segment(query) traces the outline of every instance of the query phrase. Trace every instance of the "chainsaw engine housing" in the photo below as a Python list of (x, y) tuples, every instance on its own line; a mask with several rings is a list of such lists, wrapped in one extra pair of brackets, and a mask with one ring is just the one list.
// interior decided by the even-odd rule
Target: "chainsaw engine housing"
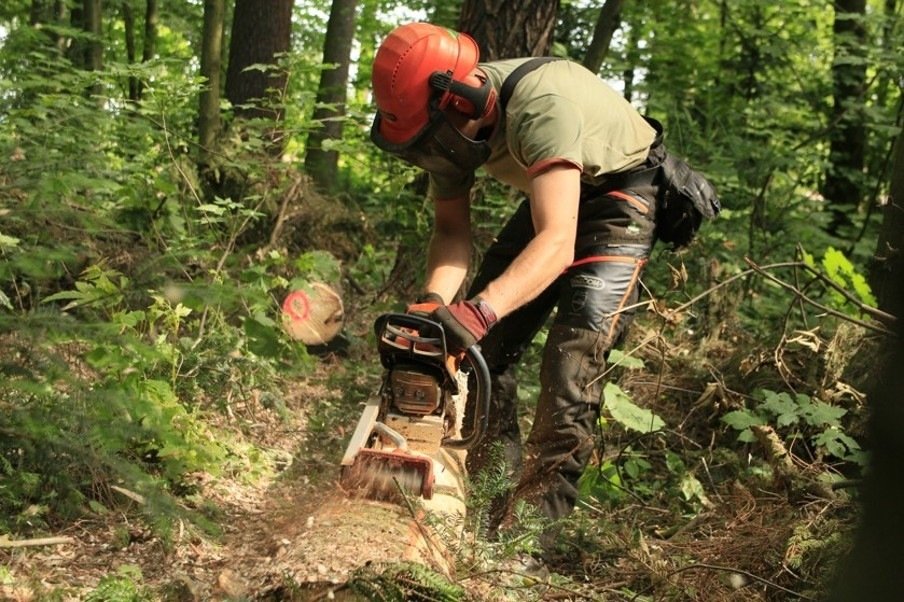
[(388, 375), (387, 392), (390, 397), (393, 408), (403, 414), (415, 416), (425, 416), (442, 410), (440, 406), (443, 402), (443, 390), (434, 370), (425, 370), (423, 366), (399, 366), (389, 371)]

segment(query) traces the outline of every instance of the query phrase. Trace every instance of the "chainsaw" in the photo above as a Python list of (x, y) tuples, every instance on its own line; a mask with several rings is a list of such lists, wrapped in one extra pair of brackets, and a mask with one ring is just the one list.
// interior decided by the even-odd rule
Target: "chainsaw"
[[(380, 501), (398, 501), (401, 496), (418, 496), (431, 500), (435, 487), (437, 470), (442, 470), (445, 464), (439, 459), (440, 449), (467, 450), (479, 442), (486, 432), (490, 399), (490, 380), (489, 371), (477, 345), (470, 347), (461, 359), (449, 355), (443, 327), (430, 319), (412, 314), (384, 314), (377, 319), (374, 327), (384, 374), (378, 397), (367, 402), (341, 461), (340, 485), (351, 494)], [(475, 402), (468, 429), (464, 427), (465, 403), (473, 386)]]

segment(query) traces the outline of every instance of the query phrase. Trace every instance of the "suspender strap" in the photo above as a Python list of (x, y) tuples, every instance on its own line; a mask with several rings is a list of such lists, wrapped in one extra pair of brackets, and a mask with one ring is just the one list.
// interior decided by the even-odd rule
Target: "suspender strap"
[(542, 65), (552, 61), (565, 60), (558, 57), (537, 57), (526, 61), (517, 67), (504, 81), (500, 91), (499, 100), (502, 111), (504, 112), (513, 92), (515, 88), (522, 78)]

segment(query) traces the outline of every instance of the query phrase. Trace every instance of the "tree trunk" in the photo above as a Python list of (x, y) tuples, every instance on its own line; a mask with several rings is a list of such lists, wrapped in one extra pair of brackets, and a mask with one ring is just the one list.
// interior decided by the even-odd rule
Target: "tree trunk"
[[(101, 22), (101, 15), (102, 9), (101, 0), (83, 0), (74, 4), (71, 12), (70, 21), (72, 27), (87, 32), (91, 38), (87, 41), (76, 41), (70, 48), (68, 54), (73, 63), (85, 70), (92, 71), (100, 71), (103, 66), (103, 48), (101, 38), (102, 31)], [(96, 92), (97, 86), (93, 86), (88, 92), (92, 94)]]
[[(292, 0), (270, 0), (266, 3), (255, 0), (236, 0), (230, 42), (229, 62), (226, 78), (226, 96), (235, 108), (236, 115), (247, 117), (263, 117), (278, 122), (282, 117), (282, 111), (278, 105), (280, 92), (285, 88), (286, 75), (276, 70), (277, 55), (289, 51), (291, 27)], [(274, 67), (265, 71), (258, 69), (247, 69), (253, 65), (265, 65)]]
[(582, 64), (593, 72), (598, 73), (610, 47), (612, 37), (619, 25), (619, 16), (625, 0), (607, 0), (600, 10), (594, 30), (593, 36)]
[(640, 37), (636, 26), (632, 26), (629, 31), (626, 45), (625, 54), (626, 66), (622, 73), (623, 85), (624, 88), (623, 93), (624, 98), (630, 102), (632, 101), (635, 86), (636, 66), (640, 61), (640, 52), (639, 43)]
[(835, 60), (832, 68), (833, 82), (833, 106), (831, 118), (829, 164), (826, 171), (823, 194), (829, 205), (832, 218), (826, 230), (833, 235), (846, 235), (845, 230), (853, 224), (852, 217), (857, 210), (862, 197), (861, 179), (865, 160), (866, 132), (861, 109), (866, 82), (866, 63), (863, 56), (866, 43), (866, 30), (864, 25), (866, 0), (838, 0), (835, 4), (834, 36), (835, 40)]
[(333, 0), (324, 44), (323, 61), (326, 66), (321, 73), (313, 119), (318, 126), (308, 137), (305, 161), (305, 169), (319, 188), (327, 192), (334, 191), (337, 185), (338, 163), (338, 152), (324, 148), (324, 141), (341, 139), (345, 109), (351, 51), (356, 25), (357, 0)]
[(200, 70), (207, 83), (200, 95), (199, 118), (199, 143), (201, 151), (201, 164), (207, 164), (207, 152), (212, 148), (220, 129), (220, 82), (222, 47), (225, 16), (225, 0), (204, 0), (204, 11)]
[[(131, 4), (131, 0), (123, 0), (121, 6), (124, 28), (124, 38), (126, 49), (127, 64), (134, 65), (136, 61), (135, 25), (134, 12)], [(130, 101), (134, 103), (138, 101), (139, 87), (139, 80), (136, 76), (132, 75), (128, 77), (128, 97)]]
[[(63, 0), (32, 0), (29, 12), (29, 22), (32, 27), (47, 24), (59, 25), (64, 23), (66, 16), (66, 2)], [(63, 52), (66, 48), (67, 38), (49, 29), (43, 29), (48, 38), (58, 51)]]
[[(143, 39), (142, 56), (142, 62), (145, 63), (153, 59), (156, 54), (157, 30), (157, 26), (159, 18), (157, 0), (147, 0), (145, 11), (145, 23)], [(140, 100), (143, 90), (143, 81), (138, 81), (137, 98)]]
[(863, 491), (863, 512), (851, 556), (839, 564), (839, 578), (829, 602), (858, 602), (862, 600), (895, 600), (904, 586), (904, 549), (900, 546), (904, 533), (904, 482), (900, 478), (900, 462), (904, 454), (904, 397), (904, 372), (901, 368), (904, 364), (904, 136), (899, 134), (895, 146), (890, 201), (886, 208), (879, 245), (876, 255), (880, 276), (876, 285), (880, 308), (898, 317), (896, 336), (889, 336), (880, 357), (884, 362), (883, 369), (869, 396), (871, 460)]
[(88, 45), (85, 57), (85, 68), (92, 71), (101, 71), (103, 67), (102, 17), (102, 0), (84, 0), (84, 27), (85, 31), (91, 34), (93, 38)]
[[(878, 300), (879, 308), (891, 313), (891, 305), (897, 294), (894, 289), (904, 283), (904, 135), (899, 133), (895, 143), (890, 192), (888, 203), (884, 207), (884, 214), (876, 252), (871, 267), (871, 284)], [(898, 317), (904, 321), (904, 314)]]
[(480, 48), (481, 60), (491, 60), (529, 56), (540, 56), (547, 55), (551, 47), (559, 4), (558, 0), (464, 0), (459, 21), (458, 29), (471, 35), (477, 42)]

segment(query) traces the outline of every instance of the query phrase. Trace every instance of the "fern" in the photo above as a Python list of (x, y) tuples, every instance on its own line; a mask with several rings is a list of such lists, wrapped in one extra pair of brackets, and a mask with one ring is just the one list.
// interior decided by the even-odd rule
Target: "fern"
[(433, 602), (460, 602), (466, 598), (465, 590), (438, 573), (422, 565), (414, 563), (387, 564), (379, 573), (375, 567), (370, 566), (357, 570), (347, 584), (353, 592), (369, 600), (384, 602), (406, 602), (410, 601)]
[(149, 602), (153, 599), (145, 589), (136, 583), (142, 579), (141, 571), (135, 565), (125, 565), (120, 567), (115, 574), (103, 577), (96, 588), (84, 598), (85, 602)]

